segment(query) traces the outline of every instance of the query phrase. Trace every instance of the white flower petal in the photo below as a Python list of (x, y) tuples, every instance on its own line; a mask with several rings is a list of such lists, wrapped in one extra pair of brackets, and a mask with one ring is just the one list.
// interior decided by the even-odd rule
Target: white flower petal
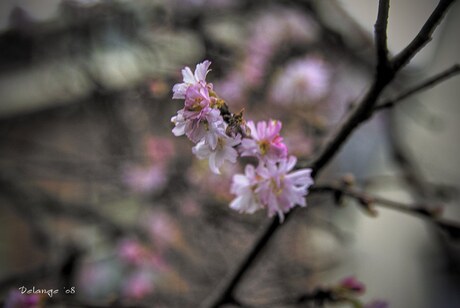
[(183, 79), (184, 83), (188, 84), (192, 84), (196, 83), (196, 80), (194, 75), (189, 67), (185, 67), (182, 71)]
[(185, 99), (185, 94), (187, 89), (189, 85), (183, 83), (173, 85), (173, 99)]
[(208, 145), (204, 142), (206, 141), (202, 140), (194, 147), (192, 149), (193, 154), (194, 154), (200, 159), (205, 159), (209, 157), (212, 153)]
[(196, 65), (195, 73), (195, 77), (196, 81), (205, 81), (207, 73), (208, 73), (209, 66), (211, 65), (211, 62), (207, 60), (205, 60), (205, 61)]
[(219, 168), (216, 163), (216, 157), (215, 153), (211, 153), (211, 155), (209, 157), (209, 166), (212, 172), (216, 174), (221, 174)]

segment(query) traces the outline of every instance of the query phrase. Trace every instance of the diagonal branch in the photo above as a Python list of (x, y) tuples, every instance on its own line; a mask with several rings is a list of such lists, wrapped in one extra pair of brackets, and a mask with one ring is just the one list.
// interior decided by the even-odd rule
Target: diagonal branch
[(431, 39), (432, 34), (441, 21), (451, 4), (455, 3), (455, 0), (440, 0), (438, 4), (419, 32), (416, 36), (407, 47), (402, 50), (394, 59), (393, 64), (394, 69), (398, 70), (407, 65), (410, 61)]
[(431, 77), (417, 85), (400, 94), (394, 98), (385, 101), (374, 108), (374, 111), (376, 111), (393, 107), (398, 103), (415, 94), (426, 90), (449, 78), (454, 76), (460, 73), (460, 64), (456, 64), (449, 68)]
[(378, 206), (386, 208), (425, 219), (434, 224), (449, 234), (453, 238), (460, 238), (460, 223), (445, 219), (440, 217), (441, 212), (441, 208), (437, 207), (432, 208), (419, 204), (408, 204), (369, 194), (346, 186), (334, 184), (324, 184), (322, 185), (316, 185), (310, 189), (310, 193), (325, 193), (338, 194), (341, 196), (346, 196), (356, 200), (359, 204), (367, 209), (372, 206)]

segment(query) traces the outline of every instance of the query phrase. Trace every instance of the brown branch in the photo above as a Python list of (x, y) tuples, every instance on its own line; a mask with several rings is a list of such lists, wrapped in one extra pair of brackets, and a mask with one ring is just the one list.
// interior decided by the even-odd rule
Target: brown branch
[[(389, 63), (388, 68), (381, 62), (382, 58), (378, 57), (375, 78), (370, 88), (358, 106), (345, 121), (325, 146), (318, 156), (309, 165), (299, 161), (297, 168), (308, 167), (312, 167), (312, 176), (316, 177), (325, 166), (339, 151), (341, 147), (355, 129), (372, 116), (375, 107), (382, 92), (400, 70), (423, 46), (429, 40), (425, 40), (426, 34), (431, 34), (439, 23), (442, 17), (449, 6), (454, 0), (441, 0), (433, 13), (427, 21), (414, 41), (410, 43), (399, 57)], [(223, 282), (217, 289), (217, 291), (201, 306), (206, 307), (218, 307), (226, 303), (234, 302), (233, 294), (235, 289), (244, 275), (262, 251), (280, 225), (276, 216), (271, 222), (236, 268)], [(377, 21), (379, 34), (376, 34), (378, 43), (381, 48), (385, 46), (382, 42), (386, 40), (386, 33), (384, 36), (381, 31), (387, 28), (385, 24), (380, 27), (379, 23), (386, 23), (388, 15), (388, 0), (381, 0), (379, 6), (378, 20)], [(297, 208), (289, 212), (285, 217), (286, 220), (293, 215)], [(425, 42), (421, 45), (420, 46), (420, 42)], [(386, 69), (378, 69), (384, 67)]]
[(451, 67), (431, 77), (417, 85), (400, 94), (394, 98), (386, 100), (374, 108), (374, 111), (385, 109), (393, 107), (398, 103), (415, 94), (429, 89), (442, 82), (460, 73), (460, 64), (456, 64)]
[(452, 238), (460, 238), (460, 223), (441, 218), (440, 219), (441, 208), (437, 207), (432, 208), (421, 204), (409, 204), (376, 196), (342, 185), (332, 184), (325, 184), (323, 185), (316, 185), (310, 189), (310, 193), (329, 193), (334, 194), (334, 198), (338, 194), (342, 196), (346, 196), (356, 200), (360, 206), (364, 206), (366, 210), (374, 206), (378, 206), (386, 208), (425, 219), (447, 232)]
[(394, 70), (399, 70), (410, 62), (410, 61), (431, 39), (432, 34), (441, 21), (450, 6), (456, 0), (440, 0), (438, 4), (419, 32), (409, 45), (405, 48), (394, 58), (393, 65)]

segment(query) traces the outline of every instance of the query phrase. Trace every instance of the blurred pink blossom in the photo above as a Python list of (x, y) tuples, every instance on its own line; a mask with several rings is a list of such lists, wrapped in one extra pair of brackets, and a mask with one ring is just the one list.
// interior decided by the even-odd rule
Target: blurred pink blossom
[(156, 163), (167, 163), (171, 158), (174, 154), (174, 143), (169, 138), (156, 137), (152, 136), (147, 139), (146, 144), (148, 157), (152, 161)]
[(146, 216), (146, 220), (145, 223), (151, 236), (154, 243), (159, 249), (164, 249), (171, 245), (180, 241), (181, 239), (181, 232), (179, 227), (171, 216), (164, 212), (160, 211), (154, 211)]
[(40, 295), (38, 294), (24, 294), (17, 290), (11, 290), (8, 294), (7, 298), (6, 298), (4, 307), (7, 308), (36, 308), (40, 307)]
[(163, 188), (167, 181), (167, 175), (166, 168), (161, 165), (152, 165), (147, 167), (128, 165), (123, 171), (123, 182), (132, 190), (136, 192), (145, 193), (159, 190)]
[(138, 271), (133, 274), (124, 282), (123, 289), (123, 295), (130, 299), (139, 300), (144, 298), (149, 295), (154, 291), (154, 287), (153, 278), (148, 272), (142, 271)]
[(313, 57), (308, 57), (290, 62), (284, 70), (277, 77), (270, 91), (270, 99), (275, 103), (283, 105), (296, 104), (313, 104), (325, 97), (329, 90), (330, 86), (331, 73), (324, 61)]
[(286, 144), (289, 149), (290, 153), (295, 156), (300, 157), (310, 156), (313, 152), (314, 146), (314, 142), (313, 138), (306, 135), (303, 129), (294, 129), (289, 130), (289, 132), (284, 139)]
[(129, 239), (125, 239), (119, 244), (118, 249), (118, 254), (123, 261), (134, 264), (141, 264), (145, 259), (146, 255), (146, 251), (144, 247), (139, 244), (140, 243), (135, 240)]

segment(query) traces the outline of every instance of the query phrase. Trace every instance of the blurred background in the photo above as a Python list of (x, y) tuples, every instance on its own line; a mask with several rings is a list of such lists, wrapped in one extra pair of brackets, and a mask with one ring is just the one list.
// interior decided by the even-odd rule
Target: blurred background
[[(282, 134), (292, 154), (308, 161), (372, 82), (374, 59), (372, 32), (379, 1), (362, 0), (332, 1), (178, 0), (23, 0), (2, 0), (0, 6), (0, 294), (2, 303), (9, 305), (17, 288), (59, 289), (59, 296), (41, 298), (42, 307), (89, 306), (198, 307), (228, 272), (234, 269), (268, 221), (265, 211), (246, 216), (229, 210), (231, 177), (243, 167), (227, 165), (221, 176), (212, 175), (206, 161), (197, 160), (192, 154), (189, 140), (172, 136), (170, 120), (183, 103), (172, 99), (171, 87), (182, 80), (181, 69), (207, 59), (213, 62), (207, 79), (235, 113), (244, 108), (246, 120), (282, 119)], [(369, 217), (351, 203), (338, 208), (329, 195), (309, 197), (309, 207), (285, 224), (238, 289), (237, 296), (252, 307), (290, 307), (282, 299), (307, 292), (316, 287), (334, 285), (344, 277), (355, 276), (367, 286), (362, 300), (384, 299), (392, 307), (460, 307), (459, 260), (460, 248), (458, 240), (419, 218), (380, 208), (378, 217)], [(389, 112), (380, 113), (358, 130), (318, 180), (319, 184), (334, 181), (353, 173), (358, 187), (390, 199), (436, 207), (442, 204), (445, 217), (459, 222), (460, 150), (456, 135), (460, 129), (458, 100), (460, 80), (453, 78), (435, 88), (414, 97)], [(433, 41), (417, 56), (384, 95), (389, 97), (460, 61), (460, 6), (456, 3), (435, 33)], [(397, 53), (415, 36), (435, 6), (437, 1), (392, 0), (388, 32), (390, 52)]]

